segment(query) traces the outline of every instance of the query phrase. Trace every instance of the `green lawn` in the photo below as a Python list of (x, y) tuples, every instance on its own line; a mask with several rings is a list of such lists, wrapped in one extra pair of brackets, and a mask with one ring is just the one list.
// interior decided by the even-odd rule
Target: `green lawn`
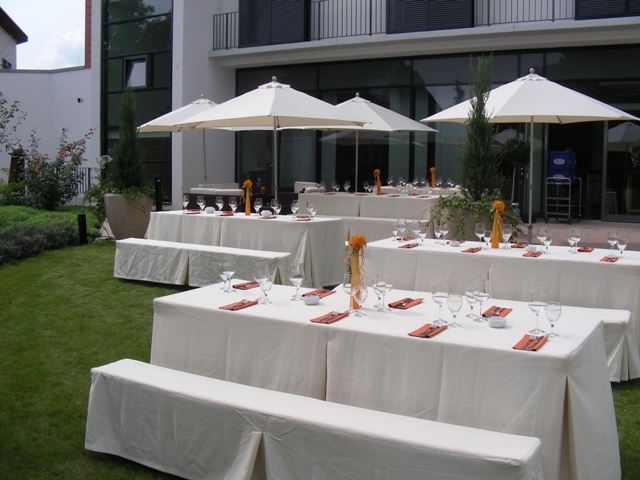
[[(90, 368), (126, 357), (149, 361), (154, 298), (180, 291), (176, 288), (121, 281), (113, 278), (114, 243), (98, 242), (90, 245), (54, 251), (0, 269), (0, 479), (132, 479), (175, 478), (115, 457), (88, 452), (83, 449)], [(619, 429), (623, 478), (636, 479), (640, 470), (640, 380), (613, 385)]]

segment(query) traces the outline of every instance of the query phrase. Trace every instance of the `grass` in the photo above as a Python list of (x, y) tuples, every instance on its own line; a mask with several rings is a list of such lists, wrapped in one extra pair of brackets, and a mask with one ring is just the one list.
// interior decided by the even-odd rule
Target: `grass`
[[(176, 478), (116, 457), (89, 452), (84, 449), (84, 435), (91, 368), (127, 357), (145, 361), (149, 361), (154, 298), (181, 291), (180, 288), (121, 281), (113, 278), (113, 259), (115, 247), (112, 242), (97, 242), (90, 245), (54, 251), (0, 269), (0, 479), (165, 479)], [(623, 479), (635, 479), (640, 471), (640, 380), (612, 385), (619, 432)]]

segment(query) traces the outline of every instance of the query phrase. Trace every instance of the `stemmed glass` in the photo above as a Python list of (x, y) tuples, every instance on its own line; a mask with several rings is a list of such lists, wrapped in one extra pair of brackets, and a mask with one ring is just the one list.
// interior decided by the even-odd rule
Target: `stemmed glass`
[(442, 186), (442, 178), (437, 178), (436, 181), (436, 186), (437, 188), (441, 188)]
[(352, 285), (352, 273), (344, 273), (343, 288), (344, 292), (348, 294), (350, 298), (349, 301), (349, 307), (348, 311), (349, 315), (355, 315), (356, 311), (352, 307), (352, 303), (353, 299), (357, 292), (358, 292), (359, 288)]
[(317, 210), (315, 206), (312, 202), (307, 202), (307, 204), (306, 208), (309, 213), (311, 218), (313, 219), (315, 216)]
[(271, 208), (275, 214), (275, 215), (279, 215), (280, 209), (281, 211), (281, 206), (278, 200), (276, 199), (272, 199), (270, 203)]
[(392, 289), (391, 275), (390, 272), (379, 272), (376, 277), (375, 281), (376, 289), (381, 293), (382, 297), (382, 307), (377, 311), (385, 313), (392, 311), (386, 306), (385, 299), (386, 294), (390, 292)]
[(374, 306), (374, 308), (379, 309), (384, 308), (384, 306), (382, 302), (382, 293), (380, 289), (378, 287), (376, 280), (374, 279), (372, 287), (373, 287), (373, 290), (376, 295), (378, 299), (378, 303)]
[(417, 239), (419, 235), (420, 231), (420, 222), (418, 221), (412, 221), (410, 227), (411, 230), (415, 238)]
[(548, 321), (549, 321), (551, 328), (551, 332), (546, 335), (550, 338), (555, 338), (560, 337), (553, 330), (561, 315), (562, 308), (560, 302), (548, 302), (545, 312)]
[(349, 180), (346, 180), (344, 184), (344, 189), (346, 193), (348, 193), (350, 188), (351, 184)]
[(254, 201), (254, 203), (253, 207), (256, 213), (256, 215), (259, 215), (260, 211), (261, 207), (262, 209), (263, 203), (262, 198), (256, 198)]
[(331, 184), (332, 189), (337, 193), (339, 191), (340, 187), (339, 183), (335, 180), (333, 180)]
[(480, 246), (481, 248), (483, 245), (483, 239), (484, 235), (485, 227), (484, 223), (476, 223), (475, 228), (475, 235), (478, 237)]
[(440, 226), (440, 222), (435, 222), (434, 225), (434, 236), (436, 237), (436, 241), (435, 244), (438, 245), (442, 243), (440, 240), (441, 233)]
[(237, 208), (237, 201), (236, 197), (230, 197), (228, 201), (230, 207), (234, 215)]
[(219, 210), (221, 212), (224, 205), (224, 202), (222, 196), (216, 196), (215, 204), (218, 208), (218, 212)]
[(272, 283), (269, 272), (268, 264), (264, 262), (256, 263), (256, 267), (254, 279), (258, 282), (264, 295), (264, 296), (259, 298), (258, 302), (262, 304), (270, 304), (267, 293), (272, 288)]
[(296, 215), (299, 209), (299, 205), (298, 200), (293, 200), (290, 208), (293, 215)]
[(189, 195), (183, 195), (182, 200), (183, 210), (186, 211), (190, 200)]
[(449, 223), (445, 221), (440, 224), (440, 232), (442, 233), (443, 237), (442, 244), (445, 245), (446, 243), (446, 236), (448, 233), (450, 229)]
[(486, 293), (485, 280), (477, 280), (474, 284), (474, 295), (476, 299), (479, 304), (479, 315), (473, 321), (480, 322), (484, 322), (488, 320), (483, 317), (482, 306), (489, 298), (490, 296), (487, 291)]
[(368, 181), (364, 181), (363, 184), (363, 188), (367, 193), (369, 190), (369, 183)]
[(222, 290), (226, 293), (232, 293), (233, 291), (230, 284), (233, 276), (236, 270), (235, 258), (231, 257), (224, 257), (222, 264), (222, 273), (226, 281), (225, 286)]
[(491, 248), (491, 244), (492, 230), (490, 229), (485, 229), (484, 234), (484, 239), (486, 244), (484, 248), (487, 250), (488, 250)]
[(406, 229), (406, 225), (405, 220), (401, 219), (399, 219), (398, 222), (398, 233), (400, 241), (401, 242), (405, 241), (404, 240), (404, 233)]
[(544, 243), (545, 247), (545, 254), (549, 254), (549, 246), (551, 245), (552, 241), (552, 237), (549, 233), (546, 238), (543, 243)]
[(387, 185), (393, 187), (394, 179), (392, 175), (388, 177), (387, 181)]
[(473, 313), (474, 304), (477, 303), (477, 299), (474, 293), (475, 287), (472, 285), (470, 285), (465, 288), (465, 297), (470, 307), (470, 313), (466, 315), (466, 317), (474, 320), (478, 317)]
[(421, 240), (421, 245), (424, 245), (424, 239), (426, 238), (427, 234), (427, 229), (426, 225), (421, 225), (418, 232), (418, 235)]
[(529, 307), (536, 315), (536, 321), (535, 328), (528, 332), (534, 335), (541, 335), (545, 333), (544, 331), (539, 328), (539, 315), (547, 308), (546, 291), (544, 288), (533, 288), (530, 292), (529, 302), (528, 303)]
[(366, 300), (368, 295), (368, 290), (365, 285), (361, 285), (358, 289), (355, 295), (355, 300), (359, 307), (358, 311), (356, 313), (355, 317), (363, 317), (367, 315), (362, 312), (362, 306)]
[(290, 266), (289, 275), (289, 279), (296, 289), (295, 294), (291, 300), (294, 301), (300, 301), (304, 299), (299, 293), (299, 289), (304, 279), (304, 273), (303, 264), (299, 263), (291, 263)]
[(614, 252), (614, 246), (618, 241), (618, 232), (614, 230), (609, 230), (608, 233), (607, 238), (607, 242), (610, 244), (611, 248), (611, 252), (609, 256), (609, 258), (615, 257)]
[(433, 325), (444, 325), (447, 323), (442, 317), (442, 307), (448, 300), (449, 296), (448, 289), (448, 285), (446, 281), (434, 281), (432, 289), (432, 298), (435, 303), (439, 305), (439, 318), (433, 322)]
[(511, 236), (513, 232), (512, 231), (512, 226), (509, 224), (503, 224), (503, 227), (502, 236), (505, 244), (503, 248), (507, 250), (509, 250), (509, 239)]
[(571, 236), (574, 240), (575, 242), (575, 246), (574, 250), (576, 254), (578, 249), (578, 244), (581, 239), (581, 230), (578, 228), (573, 228), (571, 232)]
[(375, 182), (371, 183), (370, 182), (368, 189), (368, 193), (373, 193)]
[(620, 252), (620, 258), (624, 257), (623, 256), (623, 253), (626, 247), (627, 247), (627, 243), (628, 241), (626, 237), (619, 237), (617, 243), (618, 248)]
[(569, 252), (573, 254), (577, 253), (575, 250), (575, 240), (570, 233), (567, 239), (567, 240), (570, 246), (570, 248)]
[(199, 205), (201, 212), (205, 210), (206, 204), (204, 197), (205, 196), (197, 196), (197, 204)]
[(397, 242), (398, 227), (398, 223), (396, 222), (394, 222), (391, 226), (391, 231), (393, 236), (393, 240), (391, 241)]
[(544, 227), (539, 227), (537, 233), (537, 238), (542, 246), (544, 246), (544, 242), (548, 234), (547, 229)]
[(458, 312), (459, 312), (462, 306), (462, 295), (458, 293), (453, 293), (449, 295), (447, 302), (448, 307), (453, 316), (453, 322), (448, 325), (451, 328), (456, 328), (461, 326), (456, 320)]

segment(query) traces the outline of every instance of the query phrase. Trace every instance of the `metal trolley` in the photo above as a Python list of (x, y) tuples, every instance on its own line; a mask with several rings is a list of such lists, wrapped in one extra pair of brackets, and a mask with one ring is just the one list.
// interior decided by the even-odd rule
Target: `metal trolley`
[(582, 188), (582, 181), (580, 177), (576, 177), (572, 182), (571, 178), (556, 176), (546, 178), (545, 201), (545, 207), (544, 222), (548, 223), (549, 217), (562, 218), (566, 218), (570, 225), (572, 222), (572, 213), (577, 213), (577, 218), (579, 222), (581, 218)]

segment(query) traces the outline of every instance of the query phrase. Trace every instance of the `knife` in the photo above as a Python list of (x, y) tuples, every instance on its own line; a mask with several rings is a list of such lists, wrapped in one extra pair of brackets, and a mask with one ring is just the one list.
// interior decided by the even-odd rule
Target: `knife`
[(531, 334), (529, 338), (527, 341), (520, 349), (521, 350), (527, 350), (530, 344), (532, 344), (537, 338), (536, 336), (532, 335)]
[(413, 302), (415, 300), (412, 298), (408, 298), (398, 303), (400, 304), (396, 304), (394, 308), (398, 308), (406, 306), (409, 303)]
[(497, 313), (503, 309), (499, 307), (495, 307), (487, 316), (487, 320), (488, 320), (493, 317), (493, 316), (499, 314)]
[(422, 332), (418, 335), (420, 338), (424, 338), (430, 333), (431, 333), (439, 328), (440, 328), (440, 326), (436, 326), (432, 325), (432, 326)]
[(537, 336), (536, 340), (531, 343), (527, 349), (528, 351), (532, 351), (542, 340), (545, 337), (542, 335), (538, 337)]

